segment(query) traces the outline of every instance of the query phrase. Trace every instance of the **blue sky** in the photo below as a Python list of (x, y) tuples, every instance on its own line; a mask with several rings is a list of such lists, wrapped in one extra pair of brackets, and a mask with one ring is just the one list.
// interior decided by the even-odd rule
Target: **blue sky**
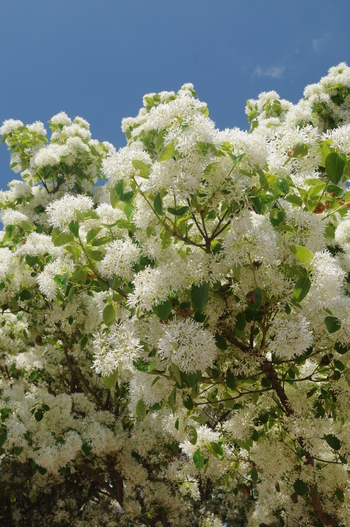
[[(245, 102), (247, 98), (256, 98), (261, 91), (275, 90), (284, 98), (297, 102), (302, 96), (305, 85), (318, 81), (330, 67), (344, 61), (350, 64), (350, 0), (294, 0), (290, 2), (278, 0), (32, 0), (0, 0), (0, 123), (7, 118), (21, 119), (25, 124), (38, 120), (45, 122), (62, 109), (72, 118), (78, 115), (90, 121), (93, 138), (111, 141), (118, 148), (126, 143), (120, 128), (121, 118), (136, 115), (142, 103), (142, 94), (166, 90), (178, 90), (184, 82), (192, 82), (200, 98), (208, 103), (211, 117), (220, 129), (237, 126), (246, 130)], [(10, 180), (19, 177), (9, 169), (9, 154), (3, 145), (0, 150), (0, 188), (4, 189)]]

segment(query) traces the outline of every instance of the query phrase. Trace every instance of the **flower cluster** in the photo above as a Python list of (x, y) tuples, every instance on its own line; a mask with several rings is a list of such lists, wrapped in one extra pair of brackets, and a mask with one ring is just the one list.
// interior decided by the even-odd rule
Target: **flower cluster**
[[(78, 525), (115, 526), (119, 525), (220, 526), (347, 525), (350, 496), (348, 481), (350, 446), (349, 413), (350, 379), (350, 188), (350, 68), (341, 63), (317, 84), (306, 87), (303, 99), (294, 105), (271, 91), (246, 102), (250, 133), (235, 129), (220, 131), (209, 117), (207, 105), (199, 100), (192, 84), (186, 84), (178, 91), (145, 94), (140, 114), (121, 123), (128, 144), (117, 152), (111, 144), (92, 139), (88, 123), (79, 116), (72, 120), (63, 111), (50, 120), (51, 137), (40, 121), (26, 126), (20, 121), (8, 120), (0, 127), (0, 133), (11, 153), (11, 168), (22, 177), (0, 193), (2, 230), (0, 234), (0, 411), (0, 523), (6, 525)], [(103, 186), (95, 186), (97, 179), (106, 180)]]

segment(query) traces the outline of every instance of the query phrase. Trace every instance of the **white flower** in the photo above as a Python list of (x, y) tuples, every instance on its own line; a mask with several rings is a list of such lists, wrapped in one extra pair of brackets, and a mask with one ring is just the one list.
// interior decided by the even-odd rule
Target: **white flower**
[(316, 252), (312, 261), (312, 275), (311, 279), (312, 285), (309, 296), (315, 304), (326, 307), (329, 306), (341, 296), (345, 276), (345, 272), (341, 267), (337, 258), (333, 257), (328, 251), (323, 251), (321, 252)]
[(28, 217), (20, 211), (11, 209), (6, 209), (1, 212), (1, 220), (5, 227), (8, 225), (15, 225), (19, 224), (23, 221), (28, 221)]
[(35, 156), (33, 160), (36, 166), (36, 167), (53, 166), (57, 165), (60, 161), (61, 157), (67, 156), (70, 152), (68, 147), (65, 145), (61, 145), (54, 143), (52, 143), (40, 149)]
[(51, 120), (52, 124), (57, 125), (61, 124), (62, 125), (69, 125), (71, 124), (71, 120), (67, 115), (65, 112), (59, 112), (61, 113), (57, 114), (51, 118)]
[(19, 127), (23, 126), (23, 122), (19, 120), (16, 120), (10, 119), (4, 121), (2, 126), (0, 128), (0, 135), (8, 134), (9, 133), (14, 130), (15, 130)]
[(122, 240), (116, 240), (106, 246), (106, 255), (99, 265), (99, 270), (102, 276), (111, 277), (115, 274), (127, 280), (131, 280), (133, 276), (132, 265), (140, 255), (140, 249), (129, 240), (124, 241)]
[(22, 245), (17, 246), (16, 250), (16, 254), (20, 256), (24, 254), (32, 256), (41, 255), (46, 253), (53, 254), (60, 252), (60, 248), (55, 247), (50, 236), (44, 234), (40, 234), (36, 232), (32, 232), (27, 236), (26, 243)]
[(343, 247), (348, 251), (350, 250), (350, 219), (344, 219), (338, 226), (335, 232), (335, 240), (339, 245)]
[(131, 401), (129, 406), (132, 413), (135, 413), (137, 404), (140, 399), (144, 401), (146, 405), (151, 406), (168, 398), (173, 388), (173, 387), (165, 378), (161, 377), (153, 384), (155, 377), (146, 373), (134, 371), (130, 384)]
[(36, 279), (39, 285), (39, 289), (45, 296), (51, 300), (55, 300), (58, 285), (53, 278), (57, 275), (62, 275), (66, 272), (74, 272), (74, 264), (70, 258), (62, 256), (46, 265), (44, 269), (41, 273), (37, 275)]
[(270, 339), (268, 347), (269, 351), (282, 358), (292, 359), (296, 355), (300, 355), (308, 349), (312, 344), (313, 340), (313, 336), (309, 329), (309, 322), (302, 316), (300, 315), (296, 317), (288, 316), (281, 318), (276, 317), (273, 321), (270, 327)]
[(86, 212), (93, 208), (93, 201), (90, 197), (81, 195), (77, 196), (66, 194), (64, 197), (54, 202), (47, 207), (47, 212), (50, 225), (60, 228), (63, 232), (68, 232), (69, 230), (68, 226), (71, 221), (76, 219), (76, 212)]
[(217, 355), (217, 350), (214, 338), (209, 331), (203, 328), (202, 324), (195, 322), (192, 319), (188, 318), (184, 320), (171, 320), (166, 324), (163, 337), (159, 340), (158, 347), (160, 356), (177, 365), (182, 372), (189, 373), (193, 373), (199, 370), (203, 371), (212, 365)]
[(252, 261), (260, 261), (275, 262), (277, 250), (276, 243), (276, 236), (268, 217), (257, 214), (252, 211), (246, 210), (240, 215), (232, 220), (231, 228), (224, 242), (225, 254), (230, 264), (241, 264), (249, 256)]
[(76, 116), (74, 120), (75, 123), (79, 125), (79, 126), (87, 129), (88, 131), (90, 127), (89, 122), (82, 118), (83, 117)]
[(122, 325), (114, 325), (110, 328), (108, 333), (100, 333), (94, 336), (94, 357), (93, 368), (96, 373), (100, 373), (104, 376), (108, 376), (118, 370), (119, 375), (122, 376), (124, 371), (132, 370), (132, 361), (136, 359), (141, 347), (139, 340), (134, 334), (130, 324)]
[(122, 148), (115, 154), (107, 157), (102, 163), (102, 170), (106, 177), (113, 182), (115, 182), (120, 179), (125, 179), (127, 182), (136, 171), (132, 161), (137, 159), (147, 165), (151, 163), (150, 155), (144, 150), (145, 146), (140, 142), (135, 142), (126, 147)]
[(28, 130), (35, 132), (38, 134), (46, 136), (47, 132), (47, 131), (44, 126), (44, 125), (41, 121), (37, 121), (29, 125), (27, 125)]
[(12, 252), (7, 248), (0, 248), (0, 280), (4, 280), (9, 272), (10, 274), (12, 257), (13, 257)]

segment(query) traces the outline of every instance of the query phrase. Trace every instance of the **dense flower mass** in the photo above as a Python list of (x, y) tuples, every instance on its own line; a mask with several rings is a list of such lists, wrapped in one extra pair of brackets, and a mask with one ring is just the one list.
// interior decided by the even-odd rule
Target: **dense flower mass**
[(139, 526), (222, 527), (347, 526), (350, 506), (349, 468), (350, 326), (350, 68), (341, 63), (317, 84), (308, 86), (298, 105), (280, 99), (274, 90), (246, 103), (250, 132), (234, 129), (218, 130), (190, 83), (176, 92), (147, 93), (140, 114), (121, 123), (128, 143), (117, 152), (111, 144), (92, 139), (88, 123), (79, 116), (72, 120), (63, 111), (50, 120), (51, 137), (40, 121), (26, 126), (20, 121), (4, 121), (0, 133), (11, 154), (11, 167), (22, 179), (9, 182), (9, 190), (0, 192), (2, 230), (0, 234), (0, 469), (0, 524), (6, 526), (90, 527)]

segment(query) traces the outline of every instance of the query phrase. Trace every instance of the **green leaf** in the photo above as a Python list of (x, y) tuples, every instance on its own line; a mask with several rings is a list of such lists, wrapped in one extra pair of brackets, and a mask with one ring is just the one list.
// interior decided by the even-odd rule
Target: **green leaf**
[(0, 448), (2, 447), (5, 442), (7, 438), (7, 431), (5, 431), (0, 434)]
[(336, 342), (334, 347), (337, 352), (342, 355), (348, 352), (350, 348), (349, 345), (344, 346), (338, 342)]
[(223, 456), (224, 453), (222, 447), (219, 443), (214, 442), (210, 442), (210, 450), (211, 450), (216, 454), (220, 456)]
[(142, 399), (140, 399), (137, 404), (136, 407), (136, 415), (142, 420), (144, 420), (146, 416), (146, 412), (147, 408), (146, 405)]
[(137, 169), (135, 170), (148, 170), (148, 165), (142, 161), (140, 161), (137, 159), (133, 159), (132, 162), (133, 167)]
[(288, 247), (290, 250), (294, 255), (300, 262), (305, 264), (310, 262), (313, 258), (313, 254), (310, 250), (303, 246), (297, 245), (292, 245)]
[(248, 451), (249, 452), (251, 447), (253, 446), (253, 441), (250, 437), (248, 440), (242, 440), (235, 438), (235, 442), (237, 443), (239, 447), (244, 449)]
[(236, 317), (235, 328), (238, 331), (243, 331), (246, 325), (246, 319), (243, 313), (239, 313)]
[(34, 256), (26, 255), (26, 263), (29, 267), (33, 267), (39, 262), (39, 258), (36, 256)]
[(250, 474), (252, 481), (258, 481), (258, 473), (256, 468), (254, 467), (250, 472)]
[(198, 449), (193, 455), (193, 462), (195, 467), (200, 471), (204, 464), (204, 456), (200, 449)]
[(76, 215), (78, 220), (96, 219), (100, 219), (100, 217), (96, 210), (95, 210), (92, 209), (85, 212), (82, 212), (76, 211)]
[(148, 365), (146, 371), (149, 372), (153, 371), (153, 368), (154, 370), (157, 364), (157, 359), (155, 359), (149, 364)]
[(72, 280), (85, 283), (87, 278), (87, 272), (82, 270), (76, 270), (72, 275)]
[(337, 437), (332, 434), (329, 434), (325, 436), (326, 441), (331, 448), (335, 450), (340, 450), (341, 446), (341, 442), (340, 441)]
[(161, 377), (160, 376), (156, 376), (153, 381), (151, 385), (151, 387), (159, 381)]
[(66, 251), (73, 255), (76, 258), (80, 258), (81, 254), (81, 250), (77, 247), (76, 246), (72, 246), (68, 245), (69, 246), (65, 246), (64, 249)]
[(156, 305), (153, 305), (152, 308), (153, 312), (162, 320), (164, 321), (168, 320), (168, 318), (171, 312), (172, 308), (172, 304), (170, 300), (171, 299), (167, 299), (164, 303)]
[(148, 165), (143, 162), (139, 160), (134, 159), (133, 161), (132, 159), (132, 163), (135, 169), (140, 171), (138, 175), (146, 179), (148, 179), (149, 178), (150, 168)]
[(270, 388), (271, 386), (271, 381), (266, 377), (262, 377), (261, 380), (261, 385), (265, 388)]
[(307, 494), (308, 492), (308, 486), (305, 482), (300, 479), (297, 479), (294, 484), (294, 489), (297, 495), (303, 496)]
[(26, 232), (33, 232), (35, 229), (35, 227), (29, 222), (25, 220), (23, 220), (20, 225), (21, 225), (22, 229)]
[(94, 239), (91, 244), (93, 246), (100, 246), (105, 244), (111, 241), (111, 240), (110, 236), (102, 236), (104, 237), (96, 238)]
[(344, 494), (341, 489), (337, 489), (335, 492), (335, 494), (339, 502), (343, 503), (344, 501)]
[(226, 384), (231, 390), (235, 390), (236, 386), (236, 379), (234, 375), (233, 374), (230, 369), (227, 371), (226, 380)]
[(101, 230), (101, 228), (92, 228), (88, 233), (86, 239), (87, 243), (94, 239)]
[(132, 205), (128, 204), (126, 204), (124, 208), (124, 212), (128, 220), (130, 220), (132, 216), (134, 209), (134, 207)]
[(167, 208), (168, 212), (176, 216), (183, 216), (189, 209), (189, 207), (188, 206), (184, 206), (177, 209), (176, 209), (169, 207)]
[(20, 300), (23, 301), (28, 300), (32, 298), (32, 294), (31, 294), (30, 290), (26, 289), (23, 289), (20, 294)]
[(197, 432), (194, 426), (190, 425), (186, 426), (186, 432), (187, 432), (189, 436), (189, 440), (191, 444), (195, 445), (197, 441)]
[(194, 405), (192, 398), (189, 396), (183, 398), (183, 404), (186, 409), (191, 411), (193, 409)]
[(180, 371), (177, 365), (173, 363), (171, 363), (171, 368), (177, 382), (180, 386), (182, 384), (182, 380), (181, 376)]
[(192, 284), (191, 294), (192, 305), (201, 311), (203, 311), (207, 302), (209, 293), (209, 287), (208, 283), (203, 282), (202, 284), (198, 285)]
[(74, 240), (74, 235), (71, 233), (66, 233), (62, 232), (56, 236), (54, 238), (54, 230), (52, 233), (52, 237), (53, 243), (55, 247), (59, 247), (64, 245)]
[(154, 208), (157, 213), (157, 214), (161, 215), (163, 214), (163, 210), (162, 199), (160, 193), (158, 193), (155, 198), (154, 201)]
[(168, 398), (168, 403), (170, 408), (174, 411), (176, 404), (176, 387), (174, 387)]
[(161, 132), (158, 136), (155, 143), (155, 151), (158, 153), (164, 142), (164, 132)]
[(225, 350), (227, 349), (227, 343), (224, 337), (217, 332), (215, 335), (215, 341), (216, 345), (219, 349), (224, 351)]
[(111, 326), (114, 322), (117, 314), (117, 310), (116, 307), (110, 304), (109, 304), (104, 308), (103, 313), (103, 320), (104, 322), (107, 326)]
[(327, 329), (330, 334), (333, 333), (337, 332), (341, 327), (341, 323), (339, 319), (333, 316), (327, 316), (324, 321), (326, 325)]
[(284, 199), (290, 203), (294, 204), (295, 205), (302, 206), (303, 202), (301, 198), (299, 196), (292, 194), (289, 195), (284, 198)]
[(311, 283), (310, 279), (306, 276), (301, 278), (297, 281), (293, 290), (293, 294), (294, 298), (297, 302), (300, 302), (305, 298), (309, 291), (311, 287)]
[(113, 208), (114, 209), (116, 208), (119, 202), (119, 198), (114, 187), (111, 187), (110, 190), (110, 199), (111, 205)]
[(325, 164), (325, 168), (329, 179), (330, 179), (336, 186), (342, 177), (346, 162), (344, 160), (342, 156), (334, 152), (329, 154), (326, 158)]
[(28, 378), (30, 380), (35, 380), (38, 376), (38, 372), (37, 370), (33, 370), (30, 374)]
[(5, 228), (5, 235), (3, 238), (3, 242), (10, 241), (15, 233), (16, 227), (13, 225), (7, 225)]
[(69, 273), (67, 272), (63, 275), (55, 275), (54, 278), (55, 283), (60, 287), (65, 288), (67, 284), (69, 276)]
[(282, 179), (284, 178), (279, 178), (277, 181), (277, 185), (279, 188), (283, 193), (283, 194), (287, 194), (289, 191), (289, 185), (287, 181), (288, 180)]
[(344, 371), (345, 367), (345, 365), (340, 361), (336, 359), (334, 359), (334, 364), (336, 368), (340, 371)]
[(175, 155), (175, 148), (173, 143), (170, 143), (164, 147), (157, 160), (158, 162), (162, 162), (171, 158)]
[(249, 306), (254, 309), (258, 309), (261, 305), (263, 297), (263, 296), (261, 288), (256, 288), (255, 290), (251, 291), (246, 295), (246, 299)]
[(67, 296), (68, 302), (70, 305), (73, 304), (74, 293), (75, 293), (74, 285), (72, 284), (70, 287), (69, 291)]
[(43, 418), (43, 414), (42, 410), (39, 410), (35, 412), (34, 416), (36, 420), (36, 421), (40, 422)]
[(333, 224), (328, 224), (325, 230), (325, 234), (326, 238), (333, 240), (335, 237), (335, 228)]
[(11, 300), (11, 308), (12, 312), (17, 312), (19, 310), (19, 306), (17, 301), (15, 297), (12, 297)]
[(182, 372), (181, 376), (186, 385), (192, 388), (193, 387), (194, 387), (201, 378), (202, 376), (202, 372), (199, 370), (193, 373), (188, 373)]
[(102, 261), (104, 257), (101, 251), (95, 250), (91, 250), (93, 251), (89, 251), (89, 257), (95, 261)]
[(308, 153), (308, 145), (307, 145), (302, 142), (297, 142), (294, 148), (292, 157), (294, 158), (298, 158), (306, 156)]
[(116, 371), (114, 372), (108, 376), (102, 376), (101, 378), (103, 382), (108, 389), (112, 389), (114, 387), (117, 377), (118, 372)]
[(69, 229), (74, 236), (74, 237), (78, 238), (79, 236), (79, 223), (76, 221), (72, 220), (69, 224)]
[(332, 140), (330, 139), (326, 139), (319, 144), (319, 151), (321, 154), (321, 159), (322, 157), (321, 163), (320, 163), (322, 167), (325, 167), (325, 161), (328, 155), (332, 152), (331, 147), (333, 147), (332, 144)]
[(14, 447), (14, 452), (16, 456), (18, 456), (22, 453), (23, 449), (23, 447)]

